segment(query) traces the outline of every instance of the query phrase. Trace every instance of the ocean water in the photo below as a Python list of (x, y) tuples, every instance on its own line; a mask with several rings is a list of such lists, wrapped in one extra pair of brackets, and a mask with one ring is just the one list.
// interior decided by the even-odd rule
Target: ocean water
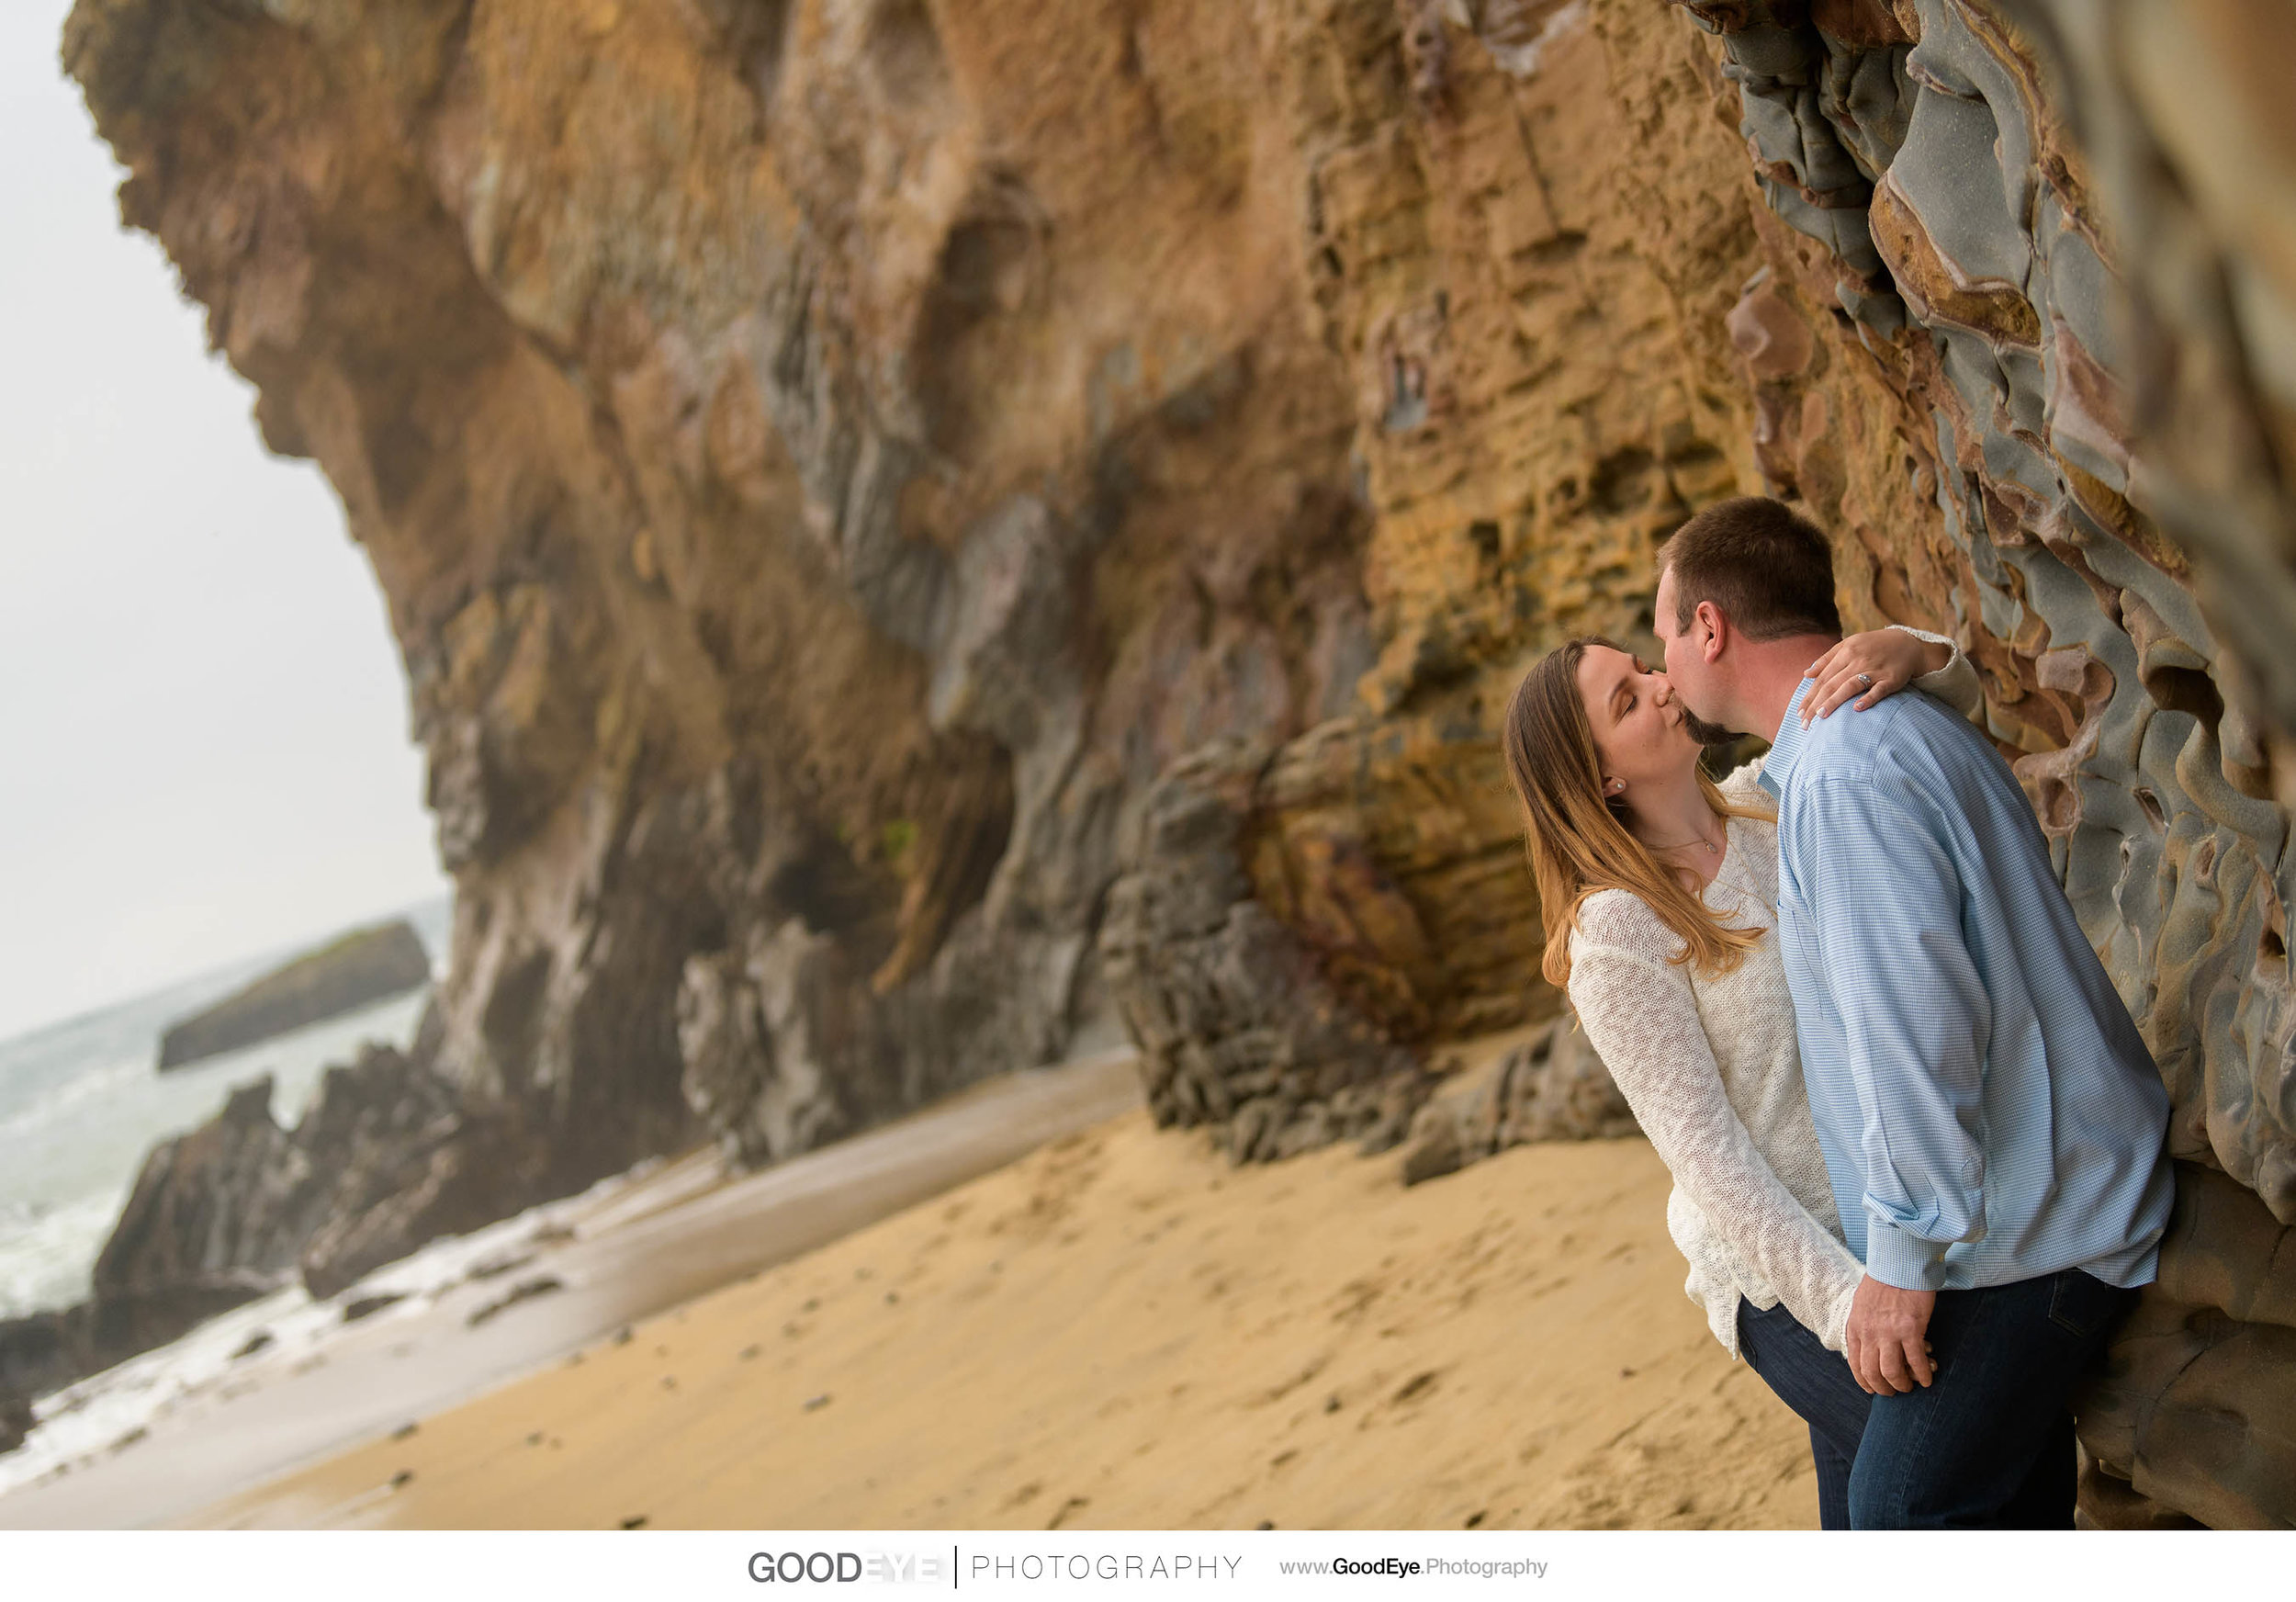
[[(218, 1111), (232, 1089), (269, 1073), (274, 1076), (273, 1115), (285, 1126), (300, 1117), (327, 1066), (349, 1062), (365, 1040), (409, 1044), (429, 991), (426, 987), (264, 1043), (162, 1074), (155, 1070), (159, 1038), (167, 1026), (321, 941), (313, 940), (240, 962), (0, 1044), (0, 1318), (69, 1304), (87, 1293), (90, 1271), (151, 1146), (195, 1126)], [(404, 910), (432, 956), (434, 972), (444, 970), (452, 901), (440, 897)]]

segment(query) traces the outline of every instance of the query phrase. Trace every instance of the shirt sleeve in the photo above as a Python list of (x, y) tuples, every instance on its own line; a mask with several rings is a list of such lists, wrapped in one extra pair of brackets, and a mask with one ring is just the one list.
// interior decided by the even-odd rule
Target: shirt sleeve
[(1922, 690), (1949, 705), (1965, 718), (1973, 718), (1983, 705), (1982, 685), (1975, 668), (1953, 638), (1903, 625), (1889, 625), (1927, 643), (1946, 646), (1953, 653), (1946, 665), (1912, 681), (1912, 687)]
[(1864, 1270), (1843, 1243), (1797, 1202), (1760, 1152), (1729, 1102), (1685, 971), (1641, 953), (1579, 940), (1573, 942), (1570, 995), (1588, 1036), (1681, 1191), (1729, 1236), (1730, 1242), (1766, 1279), (1795, 1318), (1832, 1350), (1843, 1350), (1850, 1303)]
[(1796, 811), (1795, 877), (1823, 888), (1805, 919), (1813, 953), (1840, 1017), (1858, 1122), (1852, 1153), (1862, 1168), (1867, 1227), (1866, 1269), (1875, 1279), (1902, 1289), (1941, 1290), (1948, 1246), (1982, 1239), (1986, 1229), (1980, 1089), (1990, 1030), (1990, 1002), (1961, 931), (1961, 878), (1934, 825), (1870, 782), (1839, 777), (1810, 785)]

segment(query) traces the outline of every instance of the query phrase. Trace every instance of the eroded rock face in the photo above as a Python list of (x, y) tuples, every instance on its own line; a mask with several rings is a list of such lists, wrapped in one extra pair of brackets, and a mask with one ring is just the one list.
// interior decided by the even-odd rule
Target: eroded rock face
[[(2283, 41), (2285, 21), (2221, 6), (2193, 30), (2146, 6), (1978, 6), (1957, 0), (1805, 6), (1752, 2), (1689, 6), (1717, 35), (1765, 201), (1765, 270), (1748, 282), (1729, 325), (1758, 403), (1757, 454), (1771, 489), (1800, 497), (1840, 538), (1852, 626), (1896, 618), (1953, 631), (1987, 675), (1987, 722), (2031, 794), (2073, 904), (2158, 1061), (2175, 1103), (2170, 1148), (2185, 1160), (2181, 1235), (2082, 1427), (2096, 1466), (2179, 1513), (2223, 1524), (2296, 1522), (2296, 1482), (2276, 1452), (2277, 1403), (2296, 1376), (2274, 1306), (2296, 1287), (2296, 1262), (2257, 1258), (2232, 1278), (2190, 1270), (2235, 1247), (2240, 1194), (2260, 1219), (2296, 1223), (2296, 1060), (2285, 911), (2296, 877), (2287, 855), (2286, 668), (2289, 497), (2270, 446), (2287, 413), (2271, 371), (2290, 285), (2261, 237), (2296, 209), (2292, 149), (2264, 123), (2234, 39)], [(2091, 1479), (2093, 1518), (2142, 1523), (2124, 1495)], [(2254, 178), (2236, 217), (2223, 206), (2222, 168)]]
[(2296, 1228), (2279, 1224), (2249, 1191), (2218, 1171), (2186, 1165), (2178, 1170), (2178, 1204), (2162, 1250), (2159, 1279), (2119, 1336), (2082, 1411), (2084, 1444), (2108, 1481), (2086, 1500), (2099, 1524), (2140, 1524), (2164, 1506), (2219, 1528), (2287, 1527), (2290, 1485), (2296, 1484), (2296, 1389), (2285, 1382), (2296, 1361)]

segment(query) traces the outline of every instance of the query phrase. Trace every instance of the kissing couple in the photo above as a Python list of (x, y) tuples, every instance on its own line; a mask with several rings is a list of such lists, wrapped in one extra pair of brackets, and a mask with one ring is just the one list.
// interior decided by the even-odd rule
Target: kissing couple
[[(1980, 703), (1975, 671), (1946, 638), (1896, 627), (1842, 639), (1829, 547), (1819, 529), (1777, 501), (1742, 497), (1700, 512), (1660, 549), (1654, 622), (1662, 667), (1601, 638), (1575, 638), (1536, 663), (1511, 699), (1503, 750), (1525, 818), (1547, 939), (1545, 963), (1674, 1179), (1667, 1219), (1713, 1333), (1808, 1424), (1823, 1528), (2072, 1528), (2077, 1471), (2070, 1400), (2077, 1383), (2155, 1270), (2174, 1194), (2165, 1144), (2169, 1102), (2154, 1062), (2068, 905), (2028, 800), (1994, 746), (1966, 717)], [(1699, 753), (1734, 730), (1767, 736), (1769, 753), (1716, 784), (1700, 771)]]

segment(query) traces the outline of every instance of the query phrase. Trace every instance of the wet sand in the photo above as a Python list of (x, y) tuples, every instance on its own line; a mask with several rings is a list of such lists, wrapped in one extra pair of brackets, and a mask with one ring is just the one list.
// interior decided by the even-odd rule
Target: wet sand
[(1264, 1168), (1232, 1169), (1199, 1134), (1159, 1133), (1136, 1111), (1065, 1137), (1008, 1167), (573, 1353), (548, 1370), (197, 1513), (185, 1522), (228, 1527), (574, 1528), (1114, 1528), (1811, 1527), (1816, 1495), (1802, 1427), (1706, 1334), (1663, 1225), (1667, 1176), (1641, 1140), (1525, 1147), (1406, 1191), (1392, 1156), (1365, 1160), (1343, 1146)]
[[(712, 1153), (698, 1153), (595, 1196), (553, 1204), (473, 1237), (474, 1275), (452, 1267), (436, 1292), (413, 1288), (441, 1248), (373, 1274), (334, 1303), (396, 1290), (411, 1293), (377, 1314), (347, 1325), (333, 1303), (295, 1316), (320, 1330), (281, 1338), (168, 1406), (121, 1446), (0, 1496), (0, 1528), (135, 1528), (186, 1518), (207, 1504), (483, 1394), (643, 1318), (814, 1248), (1139, 1103), (1130, 1050), (996, 1078), (902, 1121), (748, 1176), (727, 1179)], [(240, 1339), (263, 1314), (230, 1314), (187, 1339)], [(546, 1281), (555, 1287), (501, 1306), (512, 1291)], [(164, 1364), (165, 1351), (136, 1361)]]

